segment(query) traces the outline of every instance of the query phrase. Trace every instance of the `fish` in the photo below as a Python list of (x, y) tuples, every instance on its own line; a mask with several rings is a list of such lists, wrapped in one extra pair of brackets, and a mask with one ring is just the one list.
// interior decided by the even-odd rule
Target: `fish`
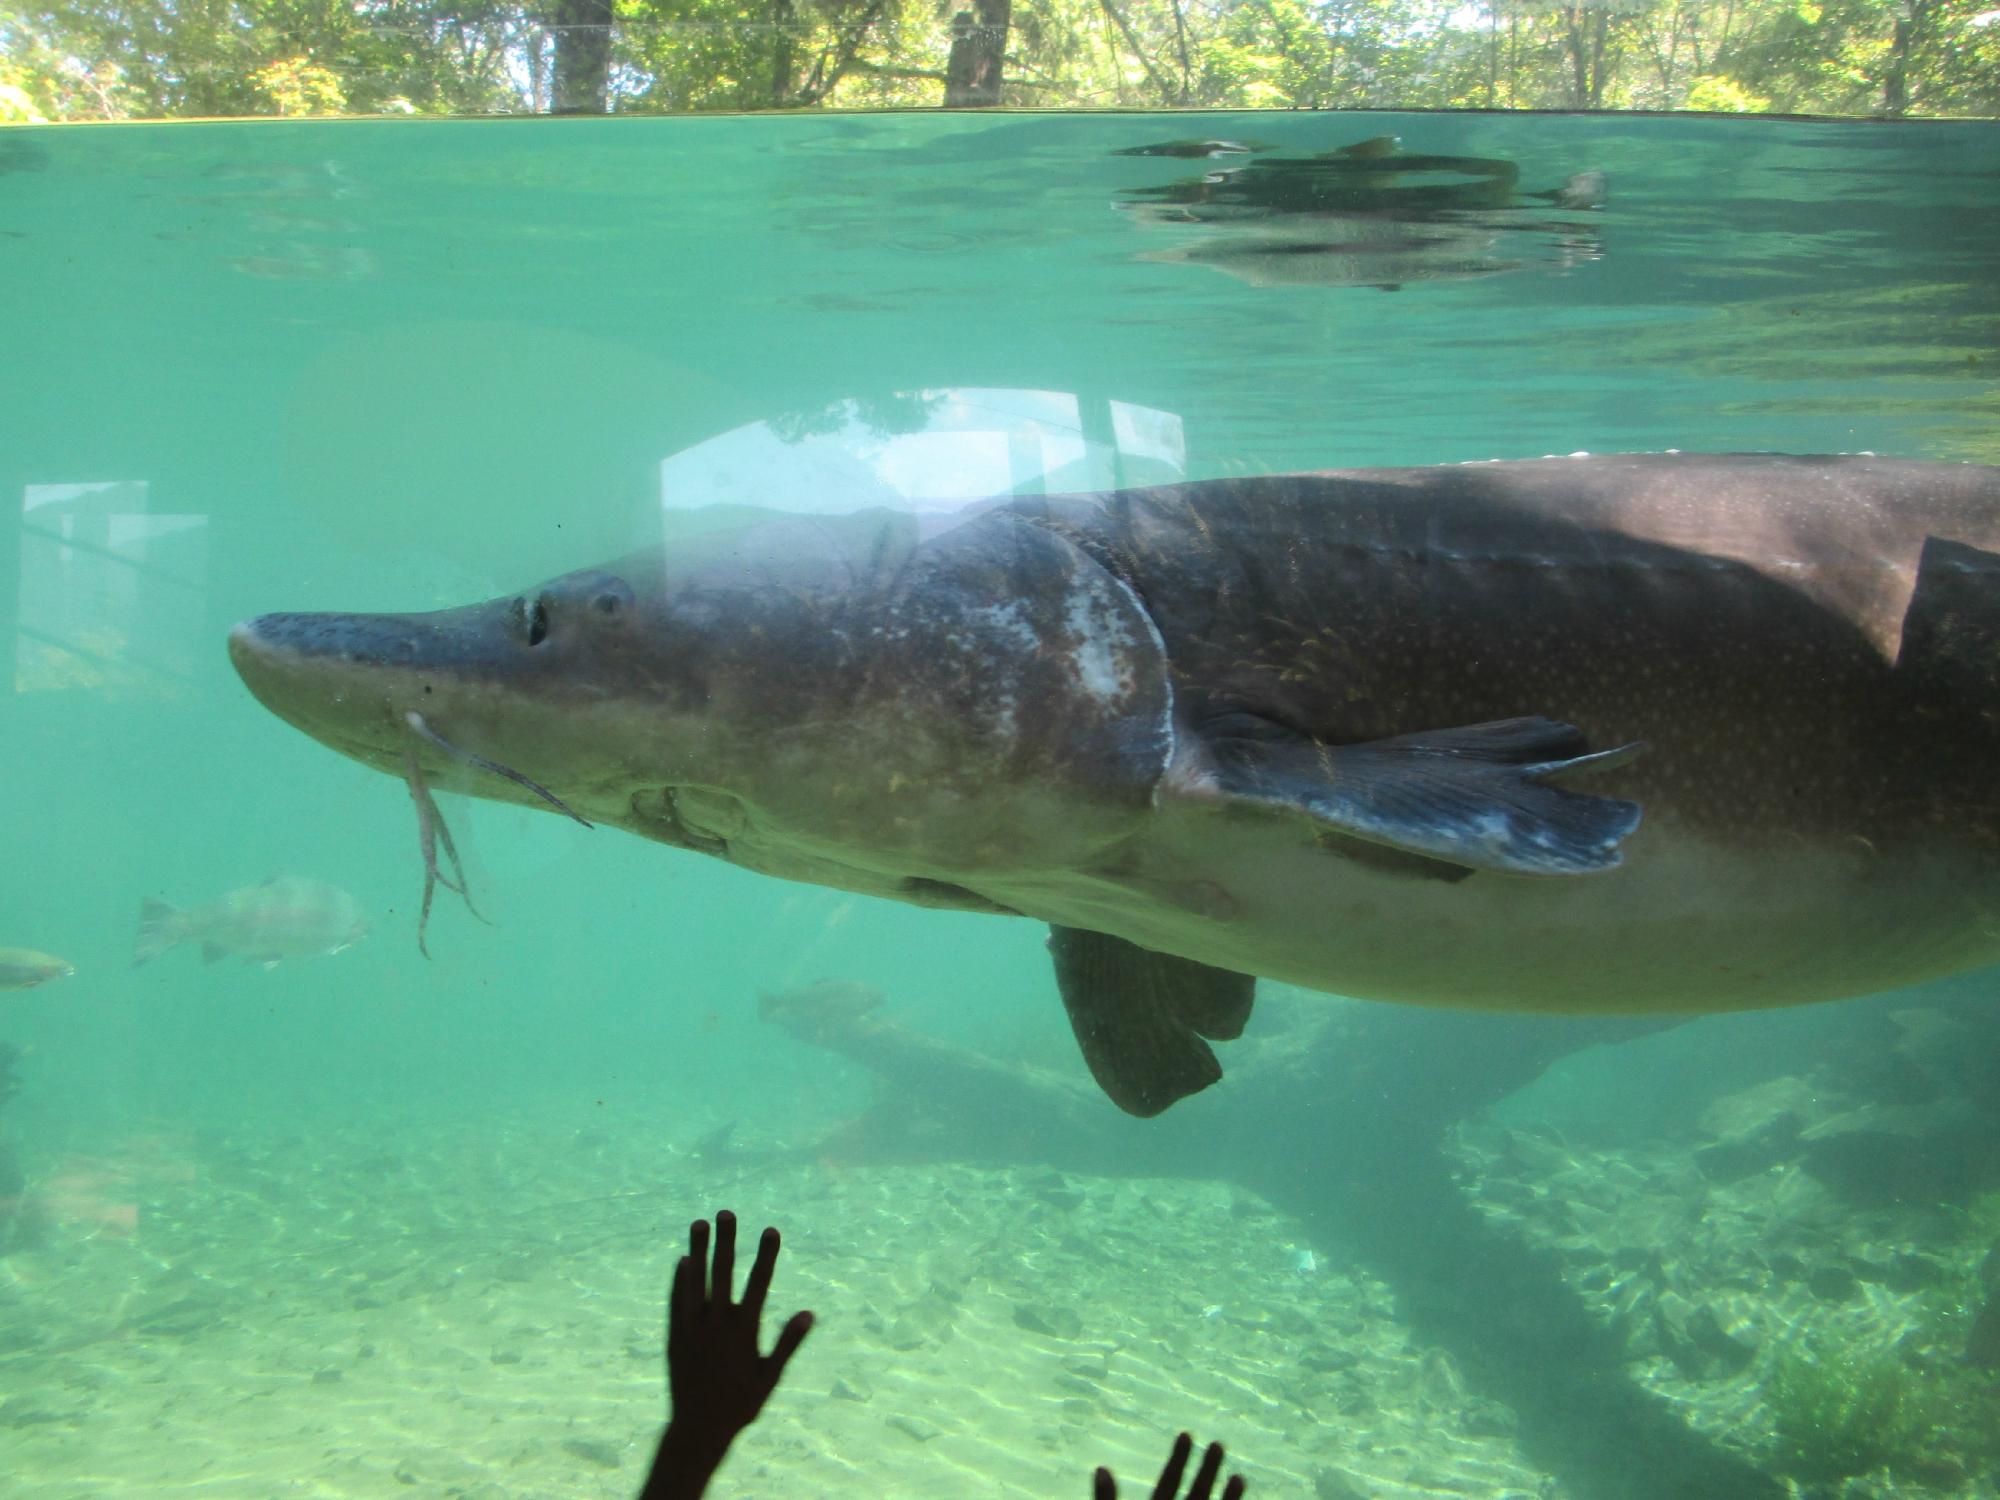
[(1427, 155), (1371, 154), (1352, 155), (1336, 152), (1305, 158), (1269, 156), (1161, 184), (1132, 188), (1123, 193), (1124, 203), (1153, 206), (1165, 222), (1184, 221), (1227, 224), (1294, 216), (1384, 213), (1413, 217), (1450, 211), (1493, 210), (1520, 203), (1518, 165), (1509, 159)]
[(355, 898), (337, 886), (316, 879), (279, 875), (256, 885), (233, 889), (211, 903), (185, 910), (151, 897), (142, 904), (132, 963), (139, 967), (185, 941), (199, 942), (204, 959), (210, 963), (233, 954), (271, 968), (283, 959), (339, 953), (365, 938), (370, 928)]
[(1524, 197), (1540, 199), (1551, 203), (1557, 208), (1574, 211), (1590, 211), (1604, 208), (1608, 200), (1607, 176), (1600, 168), (1571, 175), (1557, 189), (1528, 192)]
[(0, 990), (18, 990), (32, 988), (48, 982), (72, 976), (75, 972), (72, 964), (54, 956), (27, 948), (0, 947)]
[(877, 987), (854, 981), (824, 980), (786, 990), (760, 993), (758, 1008), (760, 1018), (810, 1040), (853, 1029), (880, 1008), (888, 996)]
[(2000, 468), (1852, 455), (1651, 453), (1282, 474), (979, 502), (951, 514), (874, 511), (750, 521), (553, 579), (519, 594), (429, 614), (285, 613), (239, 623), (227, 641), (236, 672), (265, 708), (339, 752), (406, 781), (417, 804), (427, 892), (449, 843), (426, 779), (449, 771), (477, 795), (556, 810), (769, 875), (924, 905), (1046, 923), (1057, 988), (1090, 1071), (1120, 1108), (1151, 1115), (1222, 1076), (1212, 1045), (1242, 1032), (1259, 978), (1396, 1003), (1579, 1014), (1688, 1014), (1825, 1000), (1916, 983), (2000, 960)]
[(1230, 155), (1254, 154), (1275, 149), (1264, 143), (1223, 139), (1183, 138), (1116, 150), (1110, 154), (1121, 156), (1196, 159)]
[(1408, 284), (1487, 277), (1526, 268), (1534, 255), (1564, 269), (1599, 257), (1601, 249), (1593, 223), (1552, 213), (1581, 214), (1603, 209), (1607, 198), (1606, 174), (1601, 169), (1572, 174), (1556, 189), (1520, 191), (1518, 166), (1508, 159), (1405, 154), (1394, 136), (1383, 136), (1308, 157), (1269, 156), (1162, 184), (1128, 189), (1117, 206), (1145, 225), (1179, 231), (1181, 243), (1140, 253), (1139, 260), (1208, 266), (1256, 287), (1305, 285), (1399, 289)]

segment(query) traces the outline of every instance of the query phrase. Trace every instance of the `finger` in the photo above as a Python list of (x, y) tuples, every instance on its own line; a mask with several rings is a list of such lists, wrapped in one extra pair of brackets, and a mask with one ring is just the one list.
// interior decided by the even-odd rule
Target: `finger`
[(815, 1316), (809, 1311), (802, 1311), (795, 1314), (782, 1328), (767, 1362), (770, 1378), (774, 1383), (812, 1329)]
[(670, 1347), (676, 1331), (688, 1329), (699, 1319), (703, 1298), (701, 1262), (690, 1256), (683, 1256), (677, 1263), (671, 1285), (668, 1309), (668, 1331)]
[(1166, 1464), (1163, 1468), (1153, 1494), (1153, 1500), (1177, 1500), (1180, 1481), (1192, 1448), (1192, 1435), (1183, 1431), (1175, 1439)]
[(720, 1306), (728, 1306), (732, 1284), (736, 1233), (736, 1219), (733, 1213), (723, 1209), (716, 1214), (713, 1271), (710, 1293), (713, 1304)]
[(689, 1226), (689, 1257), (694, 1261), (696, 1268), (696, 1291), (698, 1300), (705, 1298), (706, 1277), (709, 1258), (708, 1251), (710, 1236), (710, 1223), (705, 1219), (698, 1219)]
[(1116, 1500), (1116, 1485), (1113, 1475), (1107, 1467), (1099, 1466), (1095, 1471), (1093, 1486), (1093, 1500)]
[(742, 1305), (754, 1318), (760, 1315), (773, 1278), (776, 1263), (781, 1247), (780, 1232), (774, 1227), (767, 1227), (761, 1235), (757, 1253), (745, 1283)]
[(1210, 1500), (1214, 1483), (1220, 1471), (1225, 1451), (1220, 1443), (1212, 1443), (1205, 1452), (1186, 1500)]
[(1247, 1481), (1240, 1475), (1232, 1475), (1225, 1485), (1223, 1500), (1240, 1500), (1247, 1490)]

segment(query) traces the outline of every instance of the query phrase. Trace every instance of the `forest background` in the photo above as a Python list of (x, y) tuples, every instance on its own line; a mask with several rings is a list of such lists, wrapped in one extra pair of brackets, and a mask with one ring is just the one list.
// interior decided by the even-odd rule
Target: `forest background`
[(0, 121), (251, 115), (571, 113), (919, 106), (1680, 109), (1905, 116), (2000, 114), (2000, 0), (1282, 0), (0, 0)]

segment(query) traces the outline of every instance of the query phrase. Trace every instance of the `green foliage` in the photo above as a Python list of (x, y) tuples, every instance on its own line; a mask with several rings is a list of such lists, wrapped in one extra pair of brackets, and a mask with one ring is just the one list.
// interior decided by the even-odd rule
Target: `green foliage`
[[(1007, 104), (1071, 106), (1676, 108), (1902, 114), (2000, 114), (2000, 30), (1989, 0), (1215, 0), (1014, 0), (1002, 95)], [(0, 119), (320, 113), (541, 111), (553, 101), (556, 0), (0, 0)], [(970, 0), (615, 0), (605, 92), (618, 111), (934, 105), (940, 100), (953, 15)]]
[(1254, 108), (1322, 105), (1336, 77), (1339, 55), (1334, 41), (1321, 31), (1311, 10), (1300, 0), (1251, 0), (1228, 11), (1215, 39), (1204, 49), (1203, 102), (1217, 105)]
[(11, 81), (0, 81), (0, 123), (30, 123), (43, 121), (44, 117), (24, 88)]
[(1979, 1195), (1963, 1208), (1948, 1203), (1939, 1206), (1954, 1242), (1937, 1246), (1943, 1265), (1938, 1280), (1919, 1294), (1919, 1302), (1928, 1323), (1948, 1345), (1961, 1343), (1989, 1298), (2000, 1293), (1987, 1287), (1981, 1271), (1988, 1254), (2000, 1254), (2000, 1190)]
[(2000, 1191), (1990, 1191), (1977, 1196), (1963, 1212), (1965, 1237), (1970, 1244), (1987, 1246), (2000, 1245)]
[(345, 107), (345, 91), (337, 74), (312, 62), (308, 55), (298, 54), (266, 65), (252, 74), (252, 81), (271, 101), (279, 115), (337, 114)]
[(465, 10), (399, 0), (43, 0), (0, 11), (0, 52), (20, 76), (10, 78), (53, 120), (422, 109), (445, 113), (483, 112), (523, 106), (509, 75), (509, 33), (492, 12), (468, 20)]
[(1734, 80), (1723, 76), (1704, 75), (1695, 79), (1688, 88), (1683, 107), (1692, 110), (1725, 113), (1756, 113), (1771, 109), (1771, 99), (1750, 91)]

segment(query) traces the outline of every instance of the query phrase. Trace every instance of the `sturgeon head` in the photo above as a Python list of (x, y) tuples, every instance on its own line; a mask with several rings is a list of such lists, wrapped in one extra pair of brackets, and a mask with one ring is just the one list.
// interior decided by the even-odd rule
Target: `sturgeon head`
[[(995, 908), (963, 887), (970, 866), (1014, 868), (1026, 854), (1119, 836), (1148, 801), (1167, 754), (1170, 692), (1160, 643), (1130, 590), (1049, 529), (979, 511), (941, 522), (888, 512), (787, 519), (708, 534), (477, 605), (427, 614), (275, 614), (235, 626), (229, 643), (236, 670), (265, 707), (325, 745), (406, 781), (418, 809), (428, 881), (463, 886), (428, 785), (448, 773), (454, 789), (603, 822), (769, 874), (929, 904)], [(1078, 786), (1110, 830), (1062, 790)]]
[(627, 576), (643, 576), (642, 569), (624, 567), (571, 573), (527, 593), (448, 610), (415, 614), (295, 613), (266, 615), (234, 626), (228, 639), (232, 663), (255, 697), (277, 716), (340, 753), (405, 780), (418, 813), (425, 876), (420, 946), (435, 884), (441, 883), (470, 900), (450, 833), (428, 789), (434, 776), (450, 774), (455, 788), (494, 799), (543, 803), (583, 823), (616, 815), (629, 797), (634, 744), (630, 697), (636, 617), (649, 604)]
[[(228, 639), (232, 663), (257, 700), (286, 722), (345, 755), (398, 776), (469, 768), (466, 791), (503, 800), (547, 802), (584, 819), (607, 816), (624, 791), (631, 730), (620, 718), (634, 680), (634, 616), (647, 606), (623, 569), (586, 569), (526, 592), (460, 608), (417, 614), (292, 613), (266, 615), (234, 626)], [(658, 653), (646, 653), (644, 675), (650, 688), (659, 689)]]
[(846, 577), (783, 535), (726, 534), (564, 575), (522, 592), (455, 609), (413, 614), (295, 613), (265, 615), (236, 625), (228, 638), (232, 663), (255, 697), (278, 717), (344, 755), (405, 780), (418, 809), (426, 869), (426, 909), (432, 882), (463, 891), (449, 834), (428, 790), (435, 779), (469, 795), (550, 808), (584, 823), (607, 822), (676, 844), (719, 853), (701, 833), (676, 823), (671, 788), (711, 787), (744, 764), (729, 748), (742, 736), (768, 732), (770, 716), (784, 701), (785, 674), (824, 652), (823, 633), (815, 628)]

